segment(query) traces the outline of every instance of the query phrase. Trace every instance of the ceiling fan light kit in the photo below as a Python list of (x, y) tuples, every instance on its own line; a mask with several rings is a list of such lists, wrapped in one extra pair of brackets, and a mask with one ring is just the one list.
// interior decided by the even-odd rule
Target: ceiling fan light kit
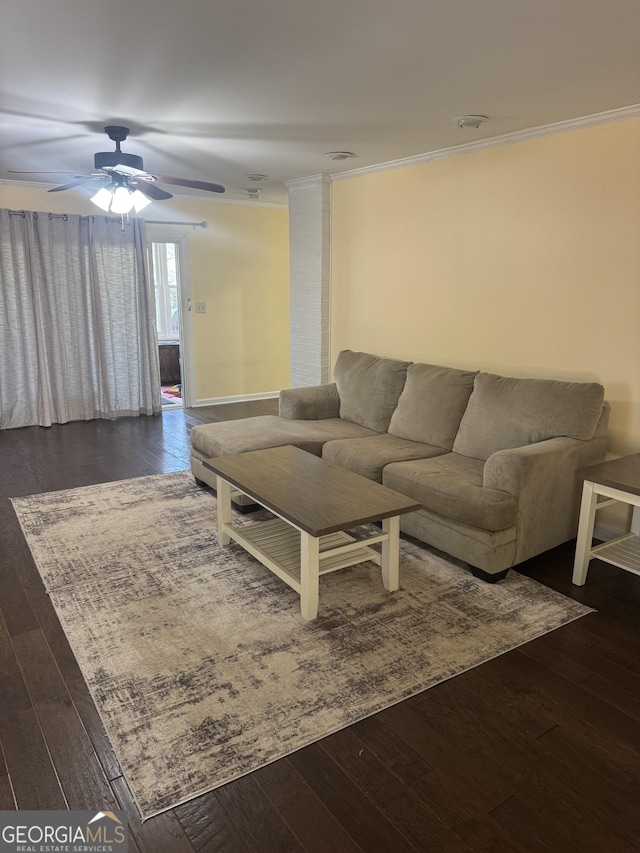
[(128, 213), (133, 209), (138, 213), (151, 203), (151, 199), (147, 197), (137, 189), (133, 190), (125, 185), (119, 185), (114, 188), (102, 187), (98, 191), (90, 200), (99, 207), (106, 212), (110, 212), (122, 215)]

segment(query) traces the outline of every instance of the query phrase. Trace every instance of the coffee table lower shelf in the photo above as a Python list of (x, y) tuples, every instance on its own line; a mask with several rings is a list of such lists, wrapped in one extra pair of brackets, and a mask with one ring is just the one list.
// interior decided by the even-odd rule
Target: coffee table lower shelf
[[(283, 520), (277, 518), (272, 520), (235, 527), (228, 524), (224, 526), (224, 531), (248, 552), (300, 594), (301, 590), (301, 560), (302, 536), (301, 531)], [(322, 575), (370, 560), (381, 566), (381, 555), (369, 545), (386, 540), (386, 534), (375, 535), (364, 539), (357, 539), (345, 532), (336, 532), (318, 538), (318, 574)]]

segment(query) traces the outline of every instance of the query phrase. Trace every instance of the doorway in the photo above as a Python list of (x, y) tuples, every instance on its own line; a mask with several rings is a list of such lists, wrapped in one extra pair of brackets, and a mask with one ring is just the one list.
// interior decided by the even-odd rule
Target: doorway
[(149, 263), (154, 285), (159, 356), (162, 409), (182, 408), (189, 403), (188, 388), (189, 384), (187, 350), (187, 339), (189, 331), (187, 317), (190, 301), (185, 286), (186, 282), (184, 253), (186, 248), (182, 239), (173, 239), (163, 235), (162, 240), (154, 237), (149, 240)]

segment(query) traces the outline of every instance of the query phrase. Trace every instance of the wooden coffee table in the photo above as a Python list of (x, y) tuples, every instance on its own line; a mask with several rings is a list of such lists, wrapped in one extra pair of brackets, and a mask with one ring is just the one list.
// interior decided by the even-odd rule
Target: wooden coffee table
[[(285, 446), (207, 459), (203, 464), (217, 474), (218, 532), (221, 545), (228, 545), (232, 539), (300, 594), (302, 618), (309, 620), (318, 616), (319, 576), (368, 560), (381, 565), (383, 586), (390, 591), (398, 590), (399, 581), (399, 515), (420, 509), (420, 504), (381, 485), (292, 446)], [(236, 526), (232, 523), (231, 486), (246, 494), (278, 517), (272, 520)], [(357, 539), (345, 531), (373, 521), (382, 521), (382, 531)], [(381, 543), (380, 552), (370, 546)]]

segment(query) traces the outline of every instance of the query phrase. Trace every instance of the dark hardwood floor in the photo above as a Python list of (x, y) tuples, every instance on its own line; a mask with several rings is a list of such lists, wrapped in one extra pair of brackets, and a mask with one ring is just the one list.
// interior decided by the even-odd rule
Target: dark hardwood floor
[(165, 411), (161, 417), (99, 421), (0, 432), (0, 809), (125, 808), (130, 820), (130, 849), (151, 853), (201, 851), (277, 853), (281, 851), (345, 852), (420, 851), (640, 851), (640, 577), (593, 561), (585, 587), (571, 587), (573, 542), (520, 566), (522, 573), (598, 609), (591, 614), (230, 784), (141, 824), (116, 758), (19, 529), (9, 497), (188, 468), (189, 428), (198, 423), (276, 411), (275, 400), (187, 410)]

